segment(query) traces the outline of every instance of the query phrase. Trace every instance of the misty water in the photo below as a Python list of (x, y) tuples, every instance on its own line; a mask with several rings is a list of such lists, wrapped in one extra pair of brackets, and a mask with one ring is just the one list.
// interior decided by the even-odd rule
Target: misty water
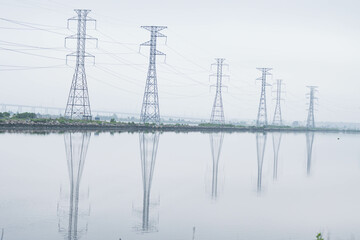
[(124, 240), (155, 239), (160, 240), (177, 239), (181, 240), (238, 239), (314, 239), (318, 231), (333, 239), (360, 239), (360, 136), (355, 134), (327, 133), (230, 133), (89, 133), (67, 133), (35, 134), (5, 133), (0, 135), (1, 156), (0, 161), (0, 239), (6, 240), (25, 239), (105, 239)]

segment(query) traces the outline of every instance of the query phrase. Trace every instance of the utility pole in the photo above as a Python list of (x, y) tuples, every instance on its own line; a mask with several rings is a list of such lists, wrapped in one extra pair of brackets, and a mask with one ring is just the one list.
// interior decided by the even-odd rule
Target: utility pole
[(66, 46), (66, 39), (77, 39), (77, 47), (76, 52), (67, 55), (66, 59), (71, 56), (76, 57), (76, 64), (70, 91), (69, 94), (65, 112), (65, 117), (71, 119), (76, 119), (91, 120), (92, 118), (86, 77), (85, 68), (85, 58), (88, 57), (94, 57), (94, 56), (85, 52), (85, 47), (86, 39), (92, 39), (97, 41), (97, 38), (90, 37), (86, 33), (86, 25), (87, 21), (97, 21), (87, 16), (91, 10), (79, 9), (73, 10), (78, 14), (75, 17), (68, 19), (68, 29), (69, 27), (69, 21), (73, 20), (77, 21), (77, 34), (70, 36), (65, 38), (65, 48)]
[(160, 124), (160, 115), (158, 95), (158, 91), (156, 69), (156, 55), (166, 55), (156, 49), (157, 37), (167, 37), (163, 34), (159, 32), (168, 27), (162, 26), (143, 26), (141, 27), (151, 32), (151, 36), (150, 40), (140, 45), (140, 46), (150, 46), (150, 50), (149, 65), (146, 83), (143, 99), (143, 101), (140, 118), (140, 123), (151, 123)]
[(315, 128), (314, 111), (314, 100), (318, 98), (315, 97), (315, 92), (316, 92), (318, 87), (316, 86), (307, 86), (310, 90), (310, 92), (306, 95), (309, 96), (310, 101), (309, 102), (308, 115), (307, 119), (307, 123), (306, 127), (309, 128)]
[(216, 62), (210, 66), (216, 65), (217, 66), (217, 70), (216, 74), (212, 74), (208, 77), (216, 77), (217, 81), (216, 80), (216, 85), (212, 85), (209, 87), (216, 87), (216, 93), (213, 105), (211, 114), (210, 123), (215, 124), (224, 124), (225, 122), (223, 106), (222, 95), (222, 88), (227, 86), (222, 85), (222, 81), (223, 77), (229, 77), (228, 75), (224, 75), (223, 72), (223, 66), (227, 66), (229, 65), (222, 63), (226, 60), (223, 58), (215, 58)]
[(283, 124), (282, 121), (281, 102), (281, 95), (282, 91), (281, 90), (282, 85), (282, 81), (281, 79), (277, 79), (276, 84), (277, 87), (276, 92), (276, 103), (274, 115), (273, 120), (273, 125), (279, 125), (281, 126)]
[(272, 70), (272, 68), (258, 68), (256, 69), (262, 72), (262, 76), (256, 79), (257, 80), (261, 80), (261, 92), (259, 105), (258, 112), (257, 121), (256, 125), (259, 126), (265, 126), (268, 124), (267, 117), (266, 98), (266, 86), (270, 86), (270, 84), (267, 84), (266, 81), (266, 76), (272, 74), (268, 71)]

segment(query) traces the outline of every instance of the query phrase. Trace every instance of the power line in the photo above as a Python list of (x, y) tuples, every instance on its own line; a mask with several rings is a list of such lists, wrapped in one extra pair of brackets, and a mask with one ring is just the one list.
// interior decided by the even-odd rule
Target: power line
[[(45, 27), (50, 25), (47, 25), (37, 24), (26, 22), (22, 22), (14, 20), (4, 18), (0, 18), (0, 20), (1, 20), (15, 24), (23, 26), (34, 29), (35, 30), (45, 31), (51, 33), (64, 36), (66, 34), (53, 31), (54, 30), (49, 30), (47, 29), (34, 26), (33, 25), (41, 26)], [(50, 26), (50, 27), (54, 27), (52, 26)]]
[(176, 73), (183, 76), (192, 81), (204, 86), (207, 86), (207, 84), (203, 82), (197, 80), (191, 77), (184, 73), (183, 73), (176, 69), (177, 68), (167, 63), (164, 65), (170, 68), (168, 69), (171, 69)]
[[(132, 81), (126, 79), (126, 78), (130, 78), (131, 80), (131, 77), (127, 76), (122, 74), (120, 75), (111, 70), (107, 68), (96, 66), (95, 67), (104, 72), (115, 77), (120, 79), (121, 80), (128, 82), (137, 86), (142, 86), (142, 85)], [(194, 95), (181, 95), (172, 93), (165, 91), (164, 92), (162, 89), (161, 94), (165, 94), (174, 96), (174, 98), (185, 98), (189, 97), (190, 98), (203, 96), (208, 94), (206, 93), (205, 93)], [(166, 85), (164, 86), (171, 87), (183, 87), (181, 86), (174, 86)], [(136, 79), (134, 78), (133, 78), (134, 80)], [(162, 85), (161, 83), (160, 85)], [(186, 87), (185, 85), (184, 87)], [(168, 96), (167, 98), (169, 98)]]
[[(190, 77), (186, 74), (178, 70), (173, 66), (169, 64), (165, 63), (165, 65), (167, 68), (168, 66), (171, 71), (180, 76), (183, 76), (198, 84), (206, 86), (207, 84), (194, 79), (195, 78)], [(136, 51), (131, 48), (126, 46), (127, 45), (131, 45), (129, 44), (123, 43), (115, 40), (115, 39), (99, 30), (96, 30), (100, 33), (106, 37), (114, 41), (112, 42), (118, 44), (122, 45), (128, 49), (134, 51), (134, 53), (136, 53), (144, 57), (146, 57), (146, 56)], [(121, 58), (120, 61), (118, 58), (114, 53), (106, 51), (107, 50), (101, 49), (100, 50), (108, 54), (114, 58), (115, 59), (123, 63), (124, 62), (130, 62), (126, 60)], [(138, 67), (136, 67), (138, 64), (129, 63), (128, 65), (138, 70), (139, 70)], [(179, 53), (175, 50), (174, 49), (169, 47), (169, 48), (175, 52), (176, 51), (177, 54), (182, 56), (183, 58), (187, 59), (187, 58)], [(201, 65), (199, 65), (192, 61), (194, 64), (199, 66)], [(207, 68), (206, 71), (208, 71)], [(204, 69), (206, 68), (201, 68)]]
[(67, 66), (64, 64), (60, 65), (44, 66), (18, 66), (4, 65), (0, 65), (0, 67), (5, 66), (8, 67), (12, 67), (7, 69), (2, 69), (0, 68), (0, 71), (20, 71), (25, 70), (42, 69), (59, 68), (64, 68)]
[(19, 53), (27, 55), (35, 56), (40, 57), (51, 59), (60, 60), (64, 61), (66, 59), (55, 57), (49, 56), (38, 54), (26, 52), (18, 50), (6, 48), (0, 47), (1, 50), (3, 50)]
[(61, 51), (65, 51), (64, 47), (43, 47), (39, 46), (31, 45), (20, 43), (12, 42), (1, 40), (0, 39), (0, 44), (3, 45), (9, 46), (22, 47), (26, 47), (30, 49), (13, 49), (16, 50), (52, 50)]
[(87, 75), (88, 77), (102, 83), (112, 87), (118, 90), (129, 93), (136, 95), (141, 95), (140, 93), (127, 90), (128, 89), (121, 88), (112, 84), (113, 83), (109, 83), (93, 76), (88, 74)]
[(103, 67), (96, 66), (96, 68), (97, 68), (105, 72), (122, 80), (138, 86), (142, 86), (141, 84), (133, 81), (128, 80), (126, 79), (131, 79), (136, 80), (136, 79), (125, 75), (116, 73), (113, 71), (107, 68)]
[(197, 66), (202, 69), (206, 71), (208, 71), (208, 69), (198, 64), (192, 60), (188, 58), (182, 54), (177, 51), (173, 48), (167, 45), (166, 45), (168, 48), (178, 55), (184, 59), (188, 61), (196, 66)]
[[(112, 37), (99, 30), (97, 30), (98, 32), (108, 38), (113, 41), (112, 43), (118, 44), (123, 46), (128, 49), (144, 57), (146, 57), (146, 56), (142, 54), (138, 51), (135, 50), (127, 46), (130, 45), (134, 45), (136, 44), (123, 43), (118, 41)], [(104, 42), (108, 42), (110, 41), (106, 41), (102, 40)]]
[[(36, 31), (40, 29), (22, 28), (8, 27), (0, 27), (0, 29), (9, 30), (21, 30), (32, 31)], [(63, 27), (61, 28), (57, 28), (47, 29), (49, 30), (53, 30), (64, 29)]]

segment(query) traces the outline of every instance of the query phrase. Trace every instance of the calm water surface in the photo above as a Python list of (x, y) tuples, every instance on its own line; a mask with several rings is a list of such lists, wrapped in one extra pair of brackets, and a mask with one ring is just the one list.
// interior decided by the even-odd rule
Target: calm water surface
[(35, 239), (95, 239), (134, 240), (149, 239), (163, 240), (260, 239), (313, 239), (317, 232), (321, 231), (331, 239), (360, 239), (360, 135), (310, 133), (306, 134), (276, 133), (261, 134), (249, 133), (215, 133), (211, 134), (193, 133), (186, 134), (166, 133), (114, 133), (72, 133), (40, 135), (7, 133), (0, 135), (1, 156), (0, 161), (0, 240)]

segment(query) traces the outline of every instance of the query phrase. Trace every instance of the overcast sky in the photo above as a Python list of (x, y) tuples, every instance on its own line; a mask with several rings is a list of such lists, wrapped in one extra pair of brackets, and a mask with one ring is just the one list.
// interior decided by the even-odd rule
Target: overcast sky
[[(74, 49), (64, 49), (64, 38), (74, 33), (76, 24), (71, 24), (71, 30), (66, 30), (66, 21), (75, 15), (74, 8), (91, 9), (89, 16), (97, 20), (97, 30), (89, 23), (88, 34), (99, 39), (99, 48), (95, 48), (94, 42), (87, 41), (87, 51), (97, 57), (95, 66), (89, 61), (86, 67), (91, 107), (95, 109), (112, 110), (119, 112), (140, 113), (147, 72), (149, 49), (143, 46), (139, 55), (139, 44), (149, 40), (150, 34), (139, 26), (146, 25), (160, 25), (169, 27), (163, 33), (168, 36), (167, 45), (164, 39), (159, 39), (158, 50), (167, 54), (166, 63), (161, 55), (157, 60), (157, 69), (160, 109), (161, 115), (209, 118), (215, 93), (209, 86), (215, 83), (214, 79), (209, 83), (210, 66), (217, 57), (225, 58), (230, 67), (228, 73), (232, 78), (223, 81), (229, 90), (224, 89), (223, 96), (225, 116), (226, 120), (239, 119), (256, 119), (260, 94), (260, 82), (254, 80), (262, 75), (256, 67), (271, 67), (273, 75), (268, 78), (268, 83), (273, 84), (276, 79), (283, 79), (285, 85), (282, 106), (284, 120), (306, 120), (307, 85), (319, 85), (319, 103), (315, 117), (318, 121), (336, 121), (357, 122), (360, 116), (360, 76), (357, 70), (360, 64), (360, 3), (356, 1), (307, 1), (267, 1), (167, 1), (155, 0), (151, 1), (107, 0), (98, 1), (40, 0), (0, 0), (0, 103), (20, 104), (65, 107), (73, 73), (73, 61), (65, 66), (65, 56)], [(268, 86), (267, 90), (268, 118), (272, 120), (275, 104), (273, 100), (275, 88)]]

